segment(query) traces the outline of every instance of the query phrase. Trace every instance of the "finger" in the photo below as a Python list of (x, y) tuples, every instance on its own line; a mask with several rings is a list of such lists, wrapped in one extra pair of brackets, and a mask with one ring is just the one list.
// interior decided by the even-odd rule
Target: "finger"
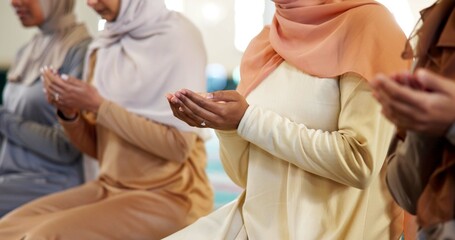
[(165, 96), (169, 103), (171, 104), (171, 99), (175, 96), (171, 93), (167, 93), (166, 95), (165, 93)]
[[(188, 110), (199, 120), (205, 120), (209, 122), (215, 122), (219, 117), (218, 113), (214, 113), (209, 110), (205, 109), (206, 107), (210, 109), (214, 109), (219, 112), (219, 106), (214, 106), (221, 103), (210, 102), (212, 101), (205, 99), (199, 95), (191, 92), (191, 94), (185, 95), (178, 92), (174, 95), (183, 103), (181, 106), (183, 108), (183, 112), (189, 114)], [(201, 122), (203, 121), (198, 121)]]
[(175, 116), (181, 120), (192, 126), (200, 127), (200, 123), (204, 121), (193, 114), (190, 109), (187, 108), (178, 98), (174, 96), (175, 97), (168, 96), (171, 98), (168, 100), (174, 115)]
[(404, 71), (400, 72), (391, 76), (391, 78), (395, 80), (398, 83), (402, 85), (409, 86), (411, 86), (412, 82), (413, 75), (408, 71)]
[(238, 100), (242, 97), (241, 96), (237, 91), (233, 90), (225, 90), (221, 91), (217, 91), (207, 95), (207, 98), (211, 98), (213, 101), (217, 102), (222, 101), (226, 102), (235, 101), (240, 101)]
[(405, 104), (411, 107), (416, 109), (423, 110), (423, 105), (422, 107), (421, 100), (424, 96), (424, 92), (413, 89), (399, 84), (394, 81), (391, 81), (387, 78), (379, 78), (379, 86), (381, 95), (387, 96), (390, 101), (390, 105), (401, 104)]
[[(183, 102), (183, 97), (185, 97), (195, 104), (192, 104), (188, 107), (192, 107), (195, 109), (191, 109), (200, 112), (203, 108), (205, 110), (207, 111), (201, 113), (206, 114), (204, 117), (212, 117), (206, 115), (212, 113), (216, 115), (221, 115), (222, 111), (222, 107), (219, 102), (215, 102), (211, 97), (211, 93), (208, 93), (206, 97), (205, 97), (186, 89), (183, 89), (179, 91), (175, 93), (175, 96), (180, 99), (179, 100)], [(196, 105), (202, 109), (196, 109), (195, 105)]]
[(67, 91), (68, 86), (59, 76), (55, 74), (49, 69), (45, 69), (43, 72), (43, 75), (45, 78), (46, 83), (49, 89), (56, 91), (60, 93), (68, 91), (68, 89)]
[(183, 111), (182, 107), (179, 106), (182, 104), (179, 99), (172, 94), (171, 93), (167, 93), (166, 96), (167, 100), (169, 103), (172, 109), (174, 109), (180, 111), (180, 112)]
[(85, 82), (72, 76), (66, 75), (67, 74), (63, 75), (62, 76), (62, 80), (63, 80), (70, 86), (77, 87), (79, 87), (84, 86), (89, 84)]
[(413, 106), (401, 101), (397, 101), (392, 98), (387, 94), (382, 91), (379, 91), (383, 94), (379, 94), (378, 100), (386, 111), (390, 113), (389, 114), (394, 116), (394, 118), (397, 118), (397, 116), (407, 116), (417, 118), (421, 111), (420, 111)]
[(369, 82), (369, 84), (372, 88), (374, 91), (378, 91), (382, 89), (383, 87), (383, 82), (386, 81), (393, 81), (393, 79), (385, 74), (379, 73)]
[(180, 104), (174, 103), (172, 101), (172, 96), (168, 96), (167, 94), (167, 100), (172, 111), (174, 116), (180, 119), (181, 120), (185, 120), (183, 119), (182, 118), (182, 117), (180, 113), (181, 111), (179, 110), (180, 106)]
[(417, 81), (426, 89), (433, 91), (446, 93), (448, 90), (453, 88), (453, 84), (452, 80), (449, 79), (425, 69), (418, 69), (416, 73), (416, 81)]
[(186, 122), (192, 126), (199, 127), (199, 128), (204, 127), (208, 127), (208, 122), (210, 122), (212, 120), (202, 117), (196, 113), (191, 109), (184, 103), (182, 103), (179, 107), (178, 111), (180, 115), (182, 115), (184, 119), (188, 119), (184, 121)]

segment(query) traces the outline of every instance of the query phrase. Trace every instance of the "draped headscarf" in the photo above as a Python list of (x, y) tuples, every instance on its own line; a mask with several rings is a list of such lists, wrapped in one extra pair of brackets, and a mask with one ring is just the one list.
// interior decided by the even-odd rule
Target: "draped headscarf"
[(52, 66), (57, 69), (63, 64), (66, 55), (70, 49), (79, 43), (90, 38), (89, 32), (84, 24), (77, 24), (75, 16), (73, 12), (75, 0), (40, 0), (40, 4), (45, 20), (43, 24), (39, 26), (40, 31), (34, 36), (32, 40), (25, 45), (20, 55), (17, 56), (8, 73), (7, 77), (9, 81), (20, 82), (27, 85), (32, 84), (40, 75), (39, 69), (44, 66)]
[[(184, 131), (198, 132), (202, 131), (191, 127), (174, 117), (166, 99), (164, 95), (185, 88), (191, 88), (198, 92), (204, 92), (206, 88), (205, 74), (206, 54), (201, 35), (194, 25), (178, 13), (170, 11), (166, 8), (163, 0), (122, 0), (119, 14), (115, 21), (106, 23), (105, 28), (89, 47), (87, 58), (96, 50), (96, 63), (93, 73), (93, 83), (103, 97), (122, 106), (131, 112), (161, 123), (173, 126)], [(86, 64), (85, 77), (90, 72)]]
[[(415, 36), (419, 39), (414, 56), (411, 48), (406, 49), (404, 56), (417, 58), (416, 69), (421, 68), (425, 68), (455, 81), (455, 0), (440, 0), (430, 7), (422, 11), (421, 14), (423, 23), (421, 28), (417, 31)], [(443, 145), (439, 153), (434, 153), (434, 159), (428, 159), (426, 160), (438, 162), (438, 166), (431, 176), (428, 182), (418, 200), (417, 207), (417, 220), (420, 226), (427, 227), (450, 220), (455, 219), (455, 147), (445, 138)]]
[(271, 25), (264, 28), (261, 33), (253, 39), (246, 50), (241, 63), (241, 81), (237, 90), (245, 96), (249, 93), (275, 69), (285, 60), (307, 74), (319, 77), (336, 77), (348, 72), (355, 72), (370, 81), (378, 72), (389, 74), (409, 67), (409, 62), (402, 59), (400, 54), (406, 42), (406, 38), (390, 13), (384, 6), (372, 0), (275, 0), (276, 11)]

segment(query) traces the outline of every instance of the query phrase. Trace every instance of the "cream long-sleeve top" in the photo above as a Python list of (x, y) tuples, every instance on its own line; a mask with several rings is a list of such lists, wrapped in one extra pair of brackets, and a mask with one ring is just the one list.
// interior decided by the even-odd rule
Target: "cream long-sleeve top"
[(225, 169), (230, 178), (245, 190), (238, 199), (168, 238), (173, 239), (248, 239), (252, 240), (281, 239), (398, 239), (402, 231), (402, 212), (394, 203), (386, 188), (384, 159), (393, 131), (393, 126), (380, 115), (380, 107), (375, 101), (366, 80), (355, 74), (348, 73), (336, 78), (317, 78), (304, 73), (284, 62), (246, 98), (250, 105), (243, 117), (237, 131), (219, 131), (221, 158)]

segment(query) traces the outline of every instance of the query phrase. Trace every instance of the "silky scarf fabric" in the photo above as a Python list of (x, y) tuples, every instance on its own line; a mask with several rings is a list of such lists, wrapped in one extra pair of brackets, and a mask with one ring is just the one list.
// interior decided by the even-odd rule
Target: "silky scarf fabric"
[[(455, 81), (455, 1), (451, 0), (442, 0), (422, 12), (422, 17), (423, 25), (417, 32), (418, 42), (416, 50), (417, 63), (416, 68), (425, 68), (442, 75)], [(431, 176), (427, 185), (419, 198), (417, 206), (417, 220), (420, 226), (424, 227), (428, 227), (451, 220), (455, 219), (455, 147), (445, 138), (444, 148), (442, 153), (435, 153), (434, 156), (442, 156), (442, 158), (432, 159), (428, 159), (431, 161), (436, 161), (440, 164)], [(405, 56), (413, 56), (410, 53), (411, 49), (408, 48)]]
[(400, 54), (406, 42), (406, 37), (396, 23), (393, 17), (385, 7), (374, 1), (368, 0), (275, 0), (276, 10), (274, 18), (270, 26), (265, 27), (261, 33), (253, 39), (246, 50), (242, 60), (241, 69), (241, 82), (237, 90), (245, 96), (249, 93), (276, 68), (285, 60), (307, 74), (319, 77), (336, 77), (348, 72), (356, 72), (368, 80), (372, 79), (378, 72), (389, 74), (409, 67), (409, 62), (402, 59)]
[[(161, 123), (173, 126), (184, 131), (192, 131), (198, 133), (202, 130), (190, 127), (174, 117), (165, 97), (165, 93), (174, 92), (183, 88), (190, 88), (201, 93), (206, 90), (205, 76), (206, 56), (204, 45), (198, 30), (187, 20), (178, 13), (168, 10), (165, 6), (163, 0), (122, 0), (119, 15), (114, 22), (108, 22), (105, 29), (95, 41), (90, 45), (87, 58), (96, 50), (97, 61), (93, 73), (93, 83), (103, 97), (122, 106), (131, 112)], [(89, 74), (88, 66), (86, 66), (85, 73)]]
[(22, 51), (11, 67), (7, 77), (9, 81), (16, 81), (24, 84), (29, 85), (38, 79), (40, 73), (39, 69), (44, 66), (52, 66), (57, 69), (62, 65), (66, 55), (71, 48), (81, 42), (90, 38), (89, 32), (83, 24), (76, 23), (76, 18), (73, 12), (75, 0), (40, 0), (40, 5), (46, 21), (39, 27), (40, 32), (35, 35), (32, 40), (25, 45)]

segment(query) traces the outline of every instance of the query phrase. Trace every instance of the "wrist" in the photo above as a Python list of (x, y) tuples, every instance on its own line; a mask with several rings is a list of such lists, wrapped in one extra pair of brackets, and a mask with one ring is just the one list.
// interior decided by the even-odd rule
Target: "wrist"
[(99, 100), (95, 102), (91, 108), (90, 111), (96, 113), (100, 110), (99, 109), (104, 101), (104, 99), (97, 99)]

